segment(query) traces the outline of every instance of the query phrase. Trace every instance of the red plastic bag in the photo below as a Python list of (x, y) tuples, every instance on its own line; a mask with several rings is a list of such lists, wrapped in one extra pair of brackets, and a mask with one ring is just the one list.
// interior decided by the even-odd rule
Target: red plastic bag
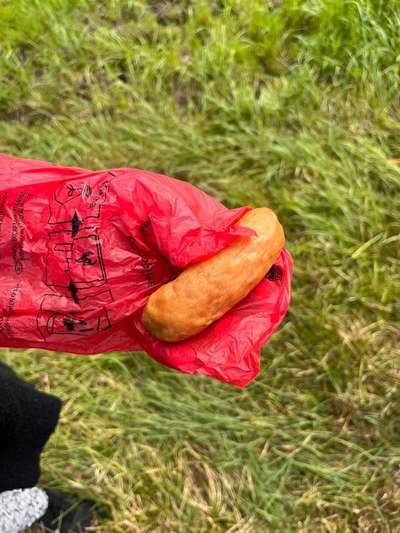
[(152, 357), (165, 365), (190, 374), (203, 374), (240, 387), (247, 385), (259, 372), (261, 347), (276, 329), (284, 317), (289, 303), (292, 261), (285, 249), (270, 273), (248, 297), (217, 322), (192, 339), (172, 344), (160, 342), (144, 330), (141, 321), (141, 313), (150, 294), (162, 284), (173, 279), (188, 265), (211, 256), (224, 248), (238, 235), (251, 234), (250, 230), (233, 226), (249, 208), (230, 210), (198, 189), (182, 181), (138, 169), (122, 168), (93, 172), (80, 168), (58, 167), (45, 162), (20, 159), (0, 153), (0, 346), (21, 348), (36, 348), (80, 354), (91, 354), (104, 352), (145, 350)]

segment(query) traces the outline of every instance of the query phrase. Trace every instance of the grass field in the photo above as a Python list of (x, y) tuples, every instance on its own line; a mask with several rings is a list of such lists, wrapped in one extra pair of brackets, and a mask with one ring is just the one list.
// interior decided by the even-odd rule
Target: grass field
[(36, 351), (1, 350), (1, 356), (26, 378), (65, 400), (62, 421), (44, 456), (42, 484), (97, 500), (99, 508), (97, 532), (211, 533), (318, 532), (400, 532), (400, 332), (400, 168), (389, 160), (400, 159), (400, 3), (396, 0), (106, 0), (0, 0), (0, 150), (16, 155), (95, 169), (122, 166), (141, 167), (188, 180), (221, 199), (227, 206), (268, 205), (276, 210), (286, 230), (288, 247), (295, 259), (292, 305), (284, 324), (263, 351), (261, 375), (244, 391), (205, 378), (184, 376), (159, 366), (144, 354), (113, 354), (87, 359)]

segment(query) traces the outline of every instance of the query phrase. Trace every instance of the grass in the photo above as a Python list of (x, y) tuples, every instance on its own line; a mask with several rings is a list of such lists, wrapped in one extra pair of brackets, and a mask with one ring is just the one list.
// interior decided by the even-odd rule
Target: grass
[(400, 532), (400, 397), (399, 386), (400, 216), (400, 170), (388, 160), (400, 158), (400, 112), (398, 84), (400, 61), (400, 6), (396, 0), (174, 0), (2, 0), (0, 4), (0, 150), (17, 155), (90, 168), (138, 166), (188, 180), (221, 199), (229, 208), (245, 204), (273, 206), (285, 226), (288, 246), (295, 259), (294, 294), (287, 320), (264, 350), (261, 376), (243, 391), (204, 378), (184, 376), (161, 367), (143, 354), (113, 354), (87, 359), (36, 351), (1, 350), (1, 358), (43, 389), (58, 394), (65, 402), (61, 425), (47, 448), (43, 462), (43, 484), (97, 500), (99, 509), (97, 532), (250, 533), (279, 532)]

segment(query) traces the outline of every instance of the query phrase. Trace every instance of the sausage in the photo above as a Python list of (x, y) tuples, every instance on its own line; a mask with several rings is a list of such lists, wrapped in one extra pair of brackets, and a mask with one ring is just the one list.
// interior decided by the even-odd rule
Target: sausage
[(244, 298), (258, 285), (268, 272), (278, 257), (285, 244), (284, 232), (274, 212), (267, 208), (256, 208), (245, 214), (237, 224), (255, 230), (256, 236), (237, 237), (231, 244), (211, 258), (190, 266), (186, 269), (174, 280), (162, 286), (151, 295), (142, 314), (142, 322), (147, 331), (160, 340), (170, 342), (178, 342), (196, 335), (220, 318)]

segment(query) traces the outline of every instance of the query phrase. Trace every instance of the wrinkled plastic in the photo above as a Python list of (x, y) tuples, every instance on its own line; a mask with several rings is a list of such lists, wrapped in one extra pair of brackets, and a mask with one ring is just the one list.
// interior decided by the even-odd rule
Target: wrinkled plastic
[(173, 279), (188, 265), (205, 259), (220, 251), (240, 235), (251, 235), (252, 231), (234, 225), (249, 208), (227, 209), (221, 203), (186, 182), (138, 169), (122, 168), (94, 172), (74, 167), (59, 167), (45, 162), (21, 159), (0, 153), (0, 345), (5, 347), (35, 348), (79, 354), (145, 350), (152, 357), (166, 366), (191, 374), (203, 374), (240, 387), (247, 385), (259, 373), (261, 348), (283, 320), (289, 303), (292, 266), (290, 255), (284, 250), (268, 276), (238, 305), (199, 335), (180, 343), (159, 342), (142, 327), (141, 315), (149, 295), (161, 285)]

